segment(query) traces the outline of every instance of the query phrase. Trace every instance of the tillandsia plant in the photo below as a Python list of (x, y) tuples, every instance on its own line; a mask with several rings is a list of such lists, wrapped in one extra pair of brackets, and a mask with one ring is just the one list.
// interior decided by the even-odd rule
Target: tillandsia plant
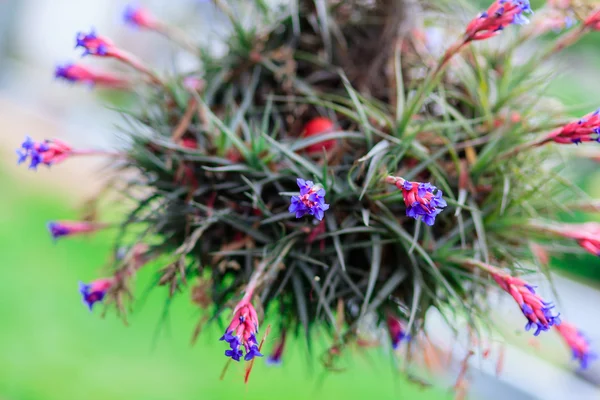
[[(600, 28), (600, 10), (549, 3), (537, 17), (570, 18), (559, 23), (536, 19), (527, 0), (497, 0), (470, 21), (461, 21), (454, 11), (457, 3), (380, 0), (367, 1), (299, 0), (272, 7), (261, 1), (236, 3), (216, 0), (212, 4), (229, 18), (231, 32), (225, 39), (227, 53), (218, 57), (142, 7), (128, 7), (124, 18), (141, 29), (166, 36), (199, 59), (198, 71), (162, 75), (97, 32), (77, 34), (77, 43), (89, 57), (111, 57), (131, 67), (132, 77), (96, 73), (71, 65), (57, 68), (57, 77), (137, 92), (139, 103), (124, 112), (128, 143), (114, 158), (115, 177), (106, 191), (118, 191), (132, 208), (129, 214), (112, 224), (59, 222), (50, 225), (54, 238), (118, 227), (116, 249), (130, 249), (115, 256), (115, 273), (79, 288), (88, 307), (100, 301), (124, 314), (133, 295), (131, 281), (138, 273), (157, 274), (157, 286), (168, 286), (171, 297), (191, 286), (192, 300), (205, 312), (202, 322), (229, 321), (221, 340), (227, 358), (249, 361), (246, 379), (255, 358), (263, 356), (264, 318), (271, 322), (277, 336), (269, 361), (284, 362), (286, 337), (302, 336), (310, 349), (311, 338), (326, 331), (331, 347), (324, 359), (329, 367), (350, 345), (363, 343), (374, 329), (385, 329), (392, 348), (408, 342), (407, 359), (415, 359), (426, 337), (425, 322), (428, 311), (436, 308), (455, 331), (465, 323), (475, 332), (491, 334), (499, 326), (487, 294), (496, 287), (510, 295), (523, 315), (525, 329), (536, 335), (561, 325), (558, 311), (522, 275), (547, 268), (540, 261), (552, 248), (550, 241), (557, 239), (600, 255), (595, 225), (587, 230), (556, 223), (557, 215), (572, 198), (582, 205), (582, 191), (560, 174), (562, 165), (555, 153), (584, 142), (599, 141), (600, 118), (596, 112), (571, 123), (554, 101), (544, 94), (549, 75), (540, 67), (582, 36)], [(19, 152), (19, 161), (49, 165), (82, 153), (59, 141), (37, 143), (27, 138)], [(594, 356), (570, 324), (559, 331), (584, 367)], [(162, 254), (171, 262), (156, 272), (139, 269)], [(539, 44), (538, 36), (550, 29), (565, 29), (550, 45)], [(449, 47), (439, 41), (439, 35), (457, 38)], [(527, 58), (518, 59), (516, 52), (527, 45)], [(534, 29), (519, 27), (532, 17)]]

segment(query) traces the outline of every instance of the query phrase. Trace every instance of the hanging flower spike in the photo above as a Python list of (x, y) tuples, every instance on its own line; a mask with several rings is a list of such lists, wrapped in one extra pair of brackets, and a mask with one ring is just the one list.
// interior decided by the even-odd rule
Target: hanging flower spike
[(130, 88), (130, 83), (126, 80), (110, 74), (106, 73), (97, 72), (83, 65), (69, 63), (55, 68), (55, 77), (64, 79), (70, 82), (81, 82), (92, 86), (97, 85), (110, 88), (125, 89)]
[(387, 315), (386, 322), (393, 348), (395, 351), (403, 340), (408, 341), (410, 340), (410, 335), (406, 333), (405, 328), (400, 320), (392, 315)]
[(598, 9), (594, 11), (584, 20), (584, 26), (585, 26), (593, 30), (600, 30), (600, 9)]
[(79, 282), (79, 290), (82, 296), (83, 301), (88, 307), (92, 312), (93, 305), (97, 302), (102, 302), (105, 296), (109, 289), (113, 286), (115, 282), (115, 278), (104, 278), (93, 281), (89, 284), (84, 284), (83, 282)]
[(430, 226), (434, 225), (436, 217), (447, 204), (443, 197), (443, 192), (429, 183), (411, 182), (399, 177), (387, 176), (386, 182), (394, 185), (402, 191), (406, 207), (406, 215), (417, 220), (422, 218), (425, 223)]
[(317, 220), (322, 221), (325, 211), (329, 209), (329, 204), (326, 204), (324, 198), (326, 194), (325, 190), (311, 181), (306, 181), (302, 179), (298, 178), (297, 183), (300, 189), (300, 196), (293, 196), (291, 199), (291, 204), (289, 207), (289, 213), (296, 213), (296, 218), (300, 218), (306, 215), (313, 215)]
[(256, 357), (263, 357), (259, 351), (256, 336), (258, 332), (258, 318), (255, 310), (251, 303), (245, 297), (235, 308), (232, 320), (225, 333), (219, 340), (228, 342), (231, 348), (225, 351), (225, 356), (229, 357), (236, 361), (240, 361), (244, 351), (245, 353), (244, 360), (249, 361)]
[(157, 19), (153, 16), (149, 10), (143, 7), (130, 4), (128, 4), (125, 8), (123, 12), (123, 17), (124, 21), (134, 27), (143, 28), (151, 30), (155, 30), (159, 28), (159, 24)]
[(468, 24), (465, 33), (464, 41), (467, 42), (487, 39), (496, 35), (506, 27), (511, 24), (522, 25), (528, 23), (528, 19), (523, 15), (526, 13), (533, 13), (528, 0), (495, 0), (487, 11), (482, 13)]
[(71, 146), (64, 142), (57, 139), (50, 140), (46, 140), (43, 142), (37, 142), (27, 135), (17, 152), (18, 158), (17, 163), (20, 164), (24, 162), (29, 158), (30, 160), (30, 169), (36, 170), (39, 164), (43, 164), (49, 166), (61, 162), (73, 153)]
[(81, 221), (53, 221), (49, 222), (47, 226), (50, 233), (54, 239), (66, 236), (71, 236), (81, 234), (92, 233), (107, 226), (102, 224)]
[(535, 292), (534, 287), (521, 279), (512, 276), (499, 270), (495, 269), (490, 271), (493, 278), (500, 287), (505, 291), (510, 294), (520, 307), (523, 314), (529, 320), (524, 330), (528, 331), (535, 326), (536, 330), (533, 336), (538, 336), (542, 331), (546, 331), (552, 326), (560, 324), (560, 320), (559, 315), (552, 315), (551, 311), (554, 307), (550, 302), (546, 302)]
[(282, 362), (282, 357), (285, 346), (286, 338), (286, 332), (285, 328), (283, 328), (278, 342), (271, 355), (266, 360), (267, 364), (272, 365), (280, 365)]
[(567, 322), (562, 322), (561, 324), (555, 327), (555, 328), (566, 343), (571, 348), (574, 359), (578, 360), (582, 369), (586, 369), (591, 361), (597, 358), (597, 355), (592, 352), (591, 353), (589, 341), (580, 330), (578, 330), (576, 326)]
[[(335, 131), (335, 126), (333, 122), (327, 118), (323, 117), (316, 117), (307, 122), (300, 136), (307, 138)], [(326, 151), (330, 151), (336, 144), (336, 140), (333, 139), (310, 145), (306, 147), (306, 152), (310, 154), (318, 153), (322, 153), (324, 148)]]
[(584, 117), (576, 121), (574, 121), (552, 132), (541, 141), (539, 145), (552, 141), (561, 144), (578, 144), (584, 142), (600, 141), (600, 109), (597, 110), (584, 116)]

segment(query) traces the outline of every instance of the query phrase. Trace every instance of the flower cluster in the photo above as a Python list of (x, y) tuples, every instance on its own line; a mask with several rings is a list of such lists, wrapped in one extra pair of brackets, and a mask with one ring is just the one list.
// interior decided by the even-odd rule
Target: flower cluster
[(43, 142), (35, 142), (32, 138), (27, 136), (21, 146), (17, 151), (18, 158), (17, 162), (20, 164), (30, 159), (30, 164), (29, 168), (35, 170), (39, 164), (43, 164), (49, 166), (63, 161), (73, 153), (72, 149), (70, 145), (58, 139), (46, 140)]
[(259, 350), (256, 335), (258, 332), (258, 318), (255, 309), (248, 300), (244, 299), (234, 308), (234, 315), (231, 322), (220, 340), (228, 342), (231, 348), (225, 351), (225, 355), (236, 361), (240, 361), (244, 349), (245, 353), (244, 360), (249, 361), (256, 357), (263, 357)]
[(66, 236), (71, 236), (81, 234), (92, 233), (101, 229), (106, 226), (103, 224), (81, 221), (53, 221), (48, 223), (48, 229), (53, 238), (55, 239)]
[(528, 0), (495, 0), (486, 12), (482, 13), (467, 25), (465, 33), (465, 40), (466, 42), (486, 39), (496, 35), (507, 26), (511, 24), (523, 25), (529, 22), (524, 14), (533, 12), (532, 11)]
[(326, 193), (324, 189), (316, 185), (311, 181), (306, 181), (302, 179), (298, 178), (297, 183), (300, 189), (300, 195), (291, 197), (291, 204), (289, 207), (289, 213), (295, 213), (296, 218), (300, 218), (308, 214), (313, 216), (318, 220), (323, 220), (324, 212), (329, 209), (329, 205), (324, 202)]
[(508, 274), (498, 270), (492, 270), (491, 275), (498, 285), (505, 291), (510, 294), (520, 307), (523, 314), (529, 320), (525, 328), (528, 332), (534, 325), (536, 329), (534, 336), (538, 335), (543, 331), (547, 331), (552, 326), (560, 324), (560, 320), (559, 315), (552, 315), (551, 311), (554, 307), (550, 302), (546, 302), (535, 292), (534, 287), (521, 279), (513, 277)]
[(417, 220), (422, 219), (426, 224), (430, 226), (434, 225), (436, 216), (448, 205), (443, 198), (443, 192), (433, 185), (429, 183), (411, 182), (399, 177), (387, 176), (386, 182), (394, 185), (402, 191), (406, 207), (406, 215)]
[(582, 369), (586, 369), (591, 361), (597, 358), (597, 355), (592, 352), (591, 353), (589, 341), (579, 329), (573, 324), (563, 321), (561, 324), (554, 327), (557, 331), (571, 349), (574, 359), (578, 360)]
[(112, 288), (116, 281), (115, 278), (106, 278), (98, 279), (94, 281), (89, 284), (79, 283), (79, 290), (83, 300), (84, 304), (86, 304), (91, 312), (93, 305), (97, 302), (102, 302), (108, 291)]
[(114, 75), (95, 71), (86, 66), (78, 64), (68, 63), (68, 64), (57, 66), (55, 70), (55, 77), (64, 79), (70, 82), (79, 82), (91, 85), (98, 85), (111, 88), (120, 89), (126, 89), (130, 87), (129, 81)]
[(600, 141), (600, 109), (597, 110), (584, 116), (584, 117), (576, 121), (574, 121), (552, 132), (544, 138), (543, 143), (553, 141), (560, 144), (578, 144), (583, 142)]
[(125, 22), (133, 26), (152, 30), (157, 28), (159, 24), (157, 20), (151, 13), (148, 9), (140, 6), (130, 4), (125, 7), (123, 14), (123, 18)]
[(283, 352), (285, 347), (286, 339), (286, 330), (287, 329), (283, 328), (279, 339), (273, 351), (270, 356), (266, 360), (268, 364), (273, 365), (277, 365), (281, 364)]
[(388, 315), (386, 319), (386, 323), (392, 344), (393, 349), (397, 349), (403, 340), (409, 341), (410, 337), (402, 323), (399, 319), (392, 315)]

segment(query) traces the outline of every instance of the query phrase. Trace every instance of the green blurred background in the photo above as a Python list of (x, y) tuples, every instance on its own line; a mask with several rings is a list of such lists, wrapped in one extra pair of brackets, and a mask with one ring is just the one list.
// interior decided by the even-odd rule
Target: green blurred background
[[(97, 184), (94, 180), (97, 165), (78, 161), (35, 173), (15, 166), (13, 150), (26, 132), (36, 137), (66, 137), (76, 143), (95, 143), (110, 131), (113, 121), (93, 99), (93, 93), (80, 88), (74, 89), (51, 82), (51, 71), (55, 61), (74, 56), (71, 52), (73, 33), (94, 23), (114, 32), (122, 30), (114, 16), (123, 3), (114, 1), (99, 5), (31, 0), (27, 1), (5, 1), (0, 4), (0, 136), (0, 244), (0, 400), (58, 399), (213, 399), (238, 397), (245, 399), (361, 399), (375, 397), (379, 399), (434, 399), (451, 398), (448, 382), (435, 380), (437, 387), (426, 389), (405, 380), (384, 350), (376, 349), (352, 353), (343, 360), (344, 372), (326, 372), (318, 361), (309, 362), (293, 341), (288, 343), (283, 366), (269, 368), (260, 359), (256, 364), (249, 385), (243, 385), (243, 364), (233, 364), (222, 382), (219, 377), (225, 364), (224, 345), (217, 340), (222, 331), (217, 325), (205, 330), (194, 347), (190, 346), (190, 336), (199, 317), (186, 292), (177, 297), (167, 309), (167, 292), (161, 288), (138, 302), (127, 327), (111, 313), (105, 318), (100, 317), (100, 308), (91, 313), (82, 305), (77, 286), (79, 280), (88, 281), (97, 277), (111, 249), (110, 233), (87, 239), (74, 238), (53, 243), (44, 225), (50, 219), (77, 219), (79, 200), (92, 193)], [(567, 105), (574, 106), (573, 115), (578, 116), (595, 107), (591, 103), (600, 91), (600, 80), (596, 79), (600, 58), (597, 48), (600, 38), (599, 33), (587, 38), (566, 53), (557, 66), (561, 73), (549, 88), (549, 94), (563, 99)], [(553, 265), (573, 278), (595, 285), (600, 279), (600, 263), (593, 257), (568, 256)], [(590, 194), (599, 198), (597, 165), (591, 161), (583, 161), (574, 166)], [(156, 44), (125, 32), (124, 43), (141, 43), (137, 49), (151, 60), (164, 43)], [(141, 274), (136, 287), (142, 294), (152, 276)], [(590, 215), (564, 215), (567, 220), (590, 220)], [(177, 13), (162, 5), (165, 14)], [(275, 339), (271, 337), (266, 345), (269, 350)], [(52, 36), (42, 36), (49, 31), (55, 32)], [(316, 355), (324, 349), (317, 346)]]

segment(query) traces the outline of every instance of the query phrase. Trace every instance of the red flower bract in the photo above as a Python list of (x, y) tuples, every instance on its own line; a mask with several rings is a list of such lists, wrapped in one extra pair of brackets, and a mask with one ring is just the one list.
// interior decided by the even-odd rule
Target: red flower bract
[(532, 12), (528, 0), (495, 0), (487, 11), (481, 14), (470, 22), (467, 26), (465, 33), (465, 42), (486, 39), (496, 35), (507, 26), (510, 24), (524, 24), (529, 22), (523, 14)]
[[(334, 132), (335, 126), (333, 122), (327, 118), (323, 117), (316, 117), (307, 122), (303, 129), (302, 136), (304, 137), (308, 137), (320, 135), (325, 133)], [(336, 145), (336, 141), (333, 139), (310, 145), (306, 147), (306, 153), (321, 153), (325, 148), (325, 151), (329, 151)]]

